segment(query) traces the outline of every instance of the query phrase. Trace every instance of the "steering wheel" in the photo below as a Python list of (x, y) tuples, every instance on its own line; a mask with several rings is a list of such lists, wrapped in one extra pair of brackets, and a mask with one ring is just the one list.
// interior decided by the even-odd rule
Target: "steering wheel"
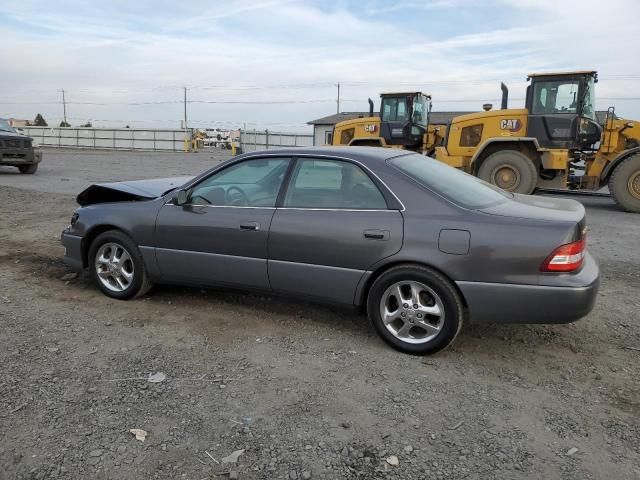
[(195, 195), (189, 200), (191, 200), (191, 204), (196, 205), (198, 205), (200, 201), (202, 201), (207, 204), (212, 204), (212, 202), (208, 200), (208, 199), (204, 197), (199, 195)]
[(240, 206), (246, 206), (250, 203), (247, 195), (243, 190), (236, 186), (230, 186), (225, 193), (225, 202), (227, 205)]

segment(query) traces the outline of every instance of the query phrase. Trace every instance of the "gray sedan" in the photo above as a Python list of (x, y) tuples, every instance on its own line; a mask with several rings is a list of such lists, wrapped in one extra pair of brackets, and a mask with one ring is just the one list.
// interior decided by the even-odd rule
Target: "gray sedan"
[(598, 266), (586, 249), (585, 208), (573, 200), (510, 194), (425, 156), (393, 149), (352, 147), (267, 150), (237, 156), (194, 178), (159, 179), (93, 185), (78, 195), (79, 207), (62, 235), (66, 262), (79, 270), (88, 268), (98, 287), (111, 298), (126, 299), (145, 294), (154, 283), (236, 288), (282, 294), (364, 308), (376, 332), (390, 345), (405, 352), (424, 354), (441, 350), (453, 341), (465, 323), (561, 323), (574, 321), (592, 310), (600, 281)]

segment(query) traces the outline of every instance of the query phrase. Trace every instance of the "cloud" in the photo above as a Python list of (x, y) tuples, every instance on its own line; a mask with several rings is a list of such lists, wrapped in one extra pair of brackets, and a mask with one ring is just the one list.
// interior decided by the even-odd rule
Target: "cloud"
[[(0, 115), (30, 118), (39, 110), (51, 118), (60, 118), (62, 106), (45, 102), (59, 102), (59, 89), (65, 88), (69, 102), (103, 103), (108, 105), (69, 105), (70, 116), (81, 119), (115, 120), (143, 125), (178, 125), (182, 115), (182, 86), (189, 86), (188, 96), (193, 100), (319, 102), (270, 105), (190, 104), (190, 118), (204, 122), (227, 122), (302, 130), (306, 121), (335, 111), (336, 82), (341, 81), (342, 110), (367, 110), (366, 97), (376, 98), (381, 90), (420, 89), (432, 93), (437, 110), (478, 109), (482, 102), (499, 98), (499, 80), (508, 81), (514, 107), (524, 95), (526, 73), (538, 70), (599, 69), (602, 80), (598, 86), (599, 108), (607, 107), (607, 98), (634, 97), (640, 78), (635, 32), (640, 6), (636, 1), (611, 0), (603, 10), (601, 3), (570, 0), (561, 2), (542, 0), (496, 0), (480, 4), (464, 0), (412, 1), (395, 3), (317, 2), (286, 0), (228, 1), (222, 6), (203, 1), (179, 7), (170, 1), (41, 3), (28, 1), (0, 4), (0, 57), (4, 74), (0, 77)], [(618, 110), (630, 117), (640, 117), (640, 101), (618, 101)], [(140, 105), (126, 105), (143, 102), (176, 102)]]

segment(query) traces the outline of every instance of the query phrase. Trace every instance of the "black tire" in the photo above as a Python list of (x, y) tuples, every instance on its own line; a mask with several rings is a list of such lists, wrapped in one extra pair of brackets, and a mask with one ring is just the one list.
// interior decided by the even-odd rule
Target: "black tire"
[[(464, 324), (465, 312), (462, 298), (450, 280), (435, 270), (417, 265), (402, 265), (391, 268), (378, 277), (372, 285), (368, 293), (367, 302), (367, 313), (374, 329), (383, 340), (394, 348), (406, 353), (418, 355), (423, 355), (435, 353), (449, 346), (457, 336)], [(399, 338), (388, 329), (383, 320), (381, 311), (382, 307), (381, 303), (385, 297), (385, 292), (394, 285), (402, 282), (419, 282), (436, 293), (443, 307), (444, 313), (440, 330), (435, 336), (424, 343), (409, 343)]]
[(616, 166), (609, 179), (609, 189), (617, 205), (623, 210), (635, 213), (640, 213), (640, 154), (636, 154), (627, 158)]
[(519, 151), (513, 150), (503, 150), (491, 154), (483, 161), (478, 171), (478, 177), (509, 192), (524, 194), (530, 194), (535, 190), (538, 179), (538, 173), (536, 167), (531, 159)]
[[(104, 294), (110, 297), (123, 300), (139, 297), (147, 293), (153, 286), (145, 269), (141, 254), (138, 248), (129, 236), (118, 230), (110, 230), (97, 236), (91, 244), (89, 249), (88, 258), (89, 269), (96, 284)], [(120, 291), (114, 291), (105, 286), (99, 277), (96, 265), (96, 257), (101, 247), (106, 244), (112, 244), (117, 245), (124, 249), (130, 257), (133, 269), (133, 277), (127, 287)]]
[(19, 170), (21, 174), (33, 174), (37, 171), (38, 167), (38, 164), (29, 164), (27, 165), (22, 165), (18, 166)]

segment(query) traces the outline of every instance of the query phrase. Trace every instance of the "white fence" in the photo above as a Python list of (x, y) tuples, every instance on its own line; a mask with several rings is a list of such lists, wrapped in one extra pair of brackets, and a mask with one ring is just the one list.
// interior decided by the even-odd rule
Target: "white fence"
[(69, 127), (23, 127), (25, 134), (31, 137), (42, 146), (119, 150), (177, 151), (185, 151), (185, 137), (191, 140), (192, 130), (169, 130), (135, 129), (131, 128), (121, 129)]
[(299, 134), (291, 133), (271, 132), (267, 130), (262, 131), (250, 130), (241, 130), (240, 135), (240, 145), (242, 153), (272, 148), (289, 147), (304, 147), (313, 146), (313, 134)]

